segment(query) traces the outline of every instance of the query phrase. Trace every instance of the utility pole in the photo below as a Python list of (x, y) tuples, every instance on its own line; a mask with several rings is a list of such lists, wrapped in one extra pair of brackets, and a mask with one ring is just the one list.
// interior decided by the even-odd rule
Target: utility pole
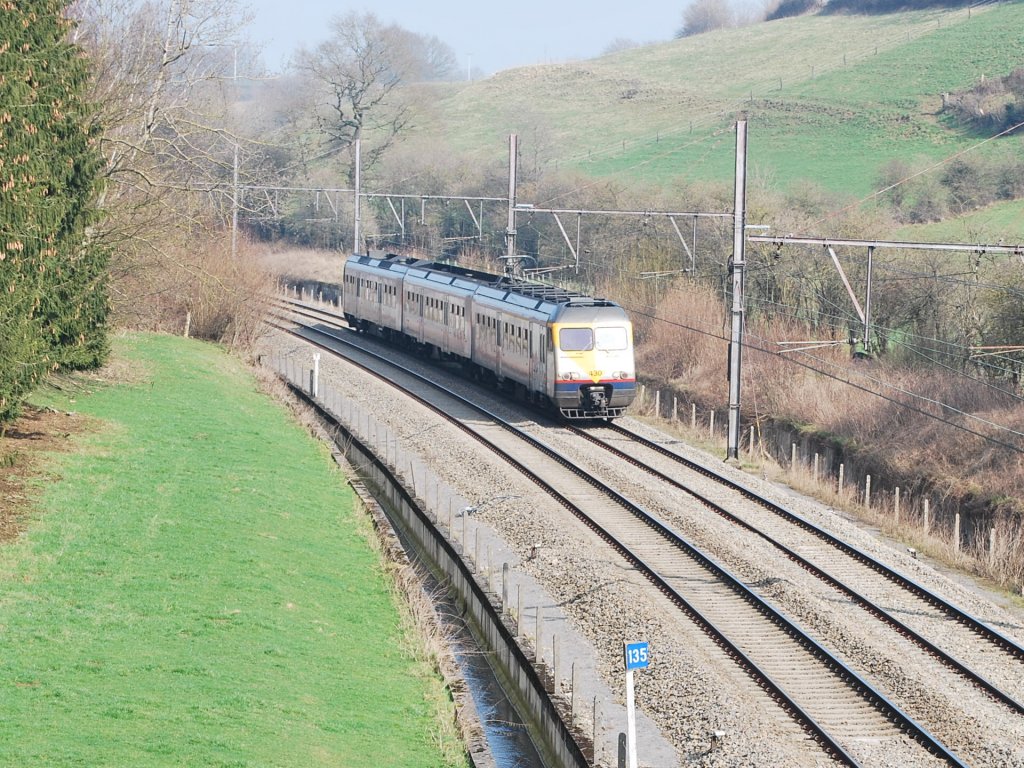
[(734, 242), (732, 264), (732, 323), (728, 363), (729, 387), (729, 409), (727, 447), (727, 459), (737, 459), (739, 455), (740, 429), (740, 397), (742, 336), (744, 319), (745, 241), (745, 205), (747, 120), (739, 119), (736, 125), (736, 156), (734, 214)]
[(865, 298), (863, 342), (865, 354), (871, 355), (871, 313), (872, 283), (873, 263), (874, 247), (868, 247), (867, 259), (866, 294)]
[(511, 274), (513, 270), (513, 258), (516, 254), (516, 220), (515, 216), (516, 208), (517, 176), (517, 134), (509, 134), (509, 176), (508, 199), (508, 217), (505, 237), (506, 241), (506, 258), (505, 270), (506, 274)]
[[(239, 191), (239, 144), (236, 130), (233, 152), (233, 178), (232, 211), (231, 253), (233, 260), (237, 255), (237, 240), (239, 203), (238, 199)], [(237, 44), (233, 49), (233, 97), (237, 100), (238, 68)]]
[(354, 226), (353, 249), (354, 254), (360, 252), (360, 241), (361, 237), (360, 226), (361, 222), (360, 213), (361, 157), (361, 140), (356, 138), (354, 144), (354, 162), (355, 166), (354, 185)]

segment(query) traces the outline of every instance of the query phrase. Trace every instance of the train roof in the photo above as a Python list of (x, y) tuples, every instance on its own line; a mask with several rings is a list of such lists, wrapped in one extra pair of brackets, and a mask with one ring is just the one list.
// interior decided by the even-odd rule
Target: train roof
[[(386, 269), (393, 269), (397, 272), (419, 272), (423, 277), (449, 283), (466, 280), (490, 289), (486, 294), (501, 300), (501, 293), (511, 294), (528, 301), (516, 301), (510, 296), (505, 299), (522, 306), (532, 305), (536, 307), (545, 302), (558, 305), (600, 306), (617, 306), (613, 302), (603, 299), (598, 299), (558, 286), (502, 275), (498, 275), (442, 262), (435, 262), (392, 254), (381, 253), (372, 255), (354, 255), (349, 258), (359, 263)], [(445, 280), (442, 275), (450, 278)]]

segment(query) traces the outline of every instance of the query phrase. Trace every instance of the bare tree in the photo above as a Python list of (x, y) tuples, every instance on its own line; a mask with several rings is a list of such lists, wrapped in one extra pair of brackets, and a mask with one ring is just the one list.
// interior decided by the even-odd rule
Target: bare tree
[(244, 101), (238, 70), (251, 68), (241, 31), (248, 18), (237, 0), (80, 0), (68, 9), (76, 22), (75, 39), (89, 54), (94, 70), (92, 100), (100, 106), (103, 134), (100, 141), (106, 182), (102, 203), (107, 213), (97, 235), (112, 252), (115, 305), (121, 319), (140, 319), (183, 284), (179, 274), (188, 273), (199, 279), (218, 281), (196, 255), (205, 241), (226, 229), (237, 191), (234, 176), (251, 154), (251, 145), (238, 129), (240, 104)]
[(642, 46), (644, 44), (632, 39), (623, 37), (617, 37), (607, 44), (602, 50), (602, 55), (608, 55), (622, 51), (634, 49)]
[(452, 48), (437, 37), (421, 35), (392, 25), (388, 30), (388, 35), (392, 40), (396, 51), (405, 51), (406, 69), (403, 81), (421, 81), (425, 82), (451, 80), (456, 76), (457, 64), (456, 56)]
[(683, 23), (681, 28), (676, 32), (676, 38), (681, 38), (731, 26), (735, 23), (733, 11), (727, 0), (695, 0), (684, 10), (682, 18)]
[[(188, 179), (196, 172), (195, 157), (205, 154), (198, 148), (210, 142), (208, 134), (224, 133), (223, 82), (233, 75), (233, 54), (240, 45), (239, 30), (246, 21), (236, 0), (173, 0), (139, 2), (135, 0), (80, 0), (70, 10), (78, 22), (75, 40), (89, 52), (95, 74), (93, 97), (102, 108), (101, 121), (105, 128), (102, 144), (108, 179), (107, 201), (143, 187), (152, 190), (183, 184), (182, 167), (189, 167)], [(173, 164), (173, 174), (158, 172)], [(219, 100), (213, 90), (220, 88)]]
[[(454, 68), (455, 57), (451, 50), (436, 38), (418, 35), (395, 25), (383, 25), (375, 15), (351, 12), (330, 21), (331, 38), (311, 51), (302, 50), (297, 57), (297, 69), (308, 74), (319, 87), (315, 112), (318, 127), (327, 138), (328, 150), (352, 153), (356, 140), (372, 138), (372, 145), (363, 149), (362, 159), (366, 168), (374, 165), (408, 125), (410, 110), (398, 93), (399, 86), (411, 81), (438, 79), (449, 75)], [(347, 170), (348, 184), (354, 184), (355, 165), (353, 160)]]

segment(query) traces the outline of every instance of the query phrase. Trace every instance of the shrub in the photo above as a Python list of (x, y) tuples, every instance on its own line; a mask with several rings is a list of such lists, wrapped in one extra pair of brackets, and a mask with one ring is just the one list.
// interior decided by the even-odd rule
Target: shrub
[(236, 254), (232, 255), (228, 232), (192, 245), (184, 252), (153, 254), (147, 259), (136, 258), (117, 284), (119, 300), (116, 306), (117, 321), (128, 327), (182, 334), (188, 325), (189, 335), (246, 350), (259, 337), (268, 299), (275, 287), (273, 277), (259, 265), (247, 242), (240, 241)]
[(767, 13), (766, 20), (769, 21), (803, 15), (820, 10), (824, 4), (818, 0), (781, 0), (774, 8)]

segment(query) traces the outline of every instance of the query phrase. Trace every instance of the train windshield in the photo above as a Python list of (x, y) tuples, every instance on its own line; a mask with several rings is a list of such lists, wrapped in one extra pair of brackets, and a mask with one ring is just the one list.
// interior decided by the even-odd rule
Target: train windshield
[(588, 351), (593, 349), (594, 345), (594, 337), (592, 329), (588, 328), (561, 328), (559, 334), (559, 347), (561, 351)]
[(599, 327), (595, 328), (596, 348), (601, 351), (618, 351), (628, 349), (628, 335), (625, 327)]

